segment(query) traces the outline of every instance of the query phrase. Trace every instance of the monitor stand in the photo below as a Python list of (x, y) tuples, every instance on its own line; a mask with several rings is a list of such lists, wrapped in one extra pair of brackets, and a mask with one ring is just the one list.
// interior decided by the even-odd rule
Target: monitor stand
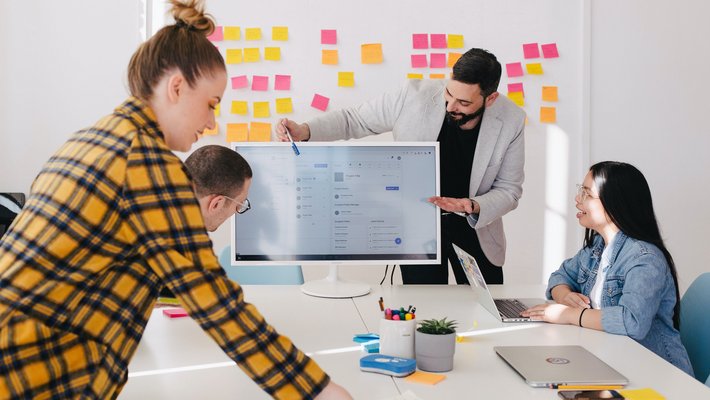
[(338, 264), (330, 264), (328, 276), (324, 279), (306, 282), (300, 288), (305, 294), (317, 297), (336, 298), (346, 298), (357, 297), (367, 295), (370, 291), (370, 286), (364, 283), (347, 281), (340, 280), (338, 272)]

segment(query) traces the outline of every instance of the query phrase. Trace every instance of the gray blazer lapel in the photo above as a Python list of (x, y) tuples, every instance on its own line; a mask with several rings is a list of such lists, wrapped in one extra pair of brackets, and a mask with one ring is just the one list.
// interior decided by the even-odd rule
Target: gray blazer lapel
[(497, 113), (493, 110), (488, 109), (484, 114), (481, 124), (478, 141), (476, 147), (472, 168), (469, 189), (471, 198), (476, 195), (491, 158), (493, 152), (502, 128), (502, 123), (497, 117)]

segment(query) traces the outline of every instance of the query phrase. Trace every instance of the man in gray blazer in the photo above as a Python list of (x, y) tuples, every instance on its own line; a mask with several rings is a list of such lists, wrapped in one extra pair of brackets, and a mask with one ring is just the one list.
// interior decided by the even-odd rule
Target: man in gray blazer
[(516, 207), (521, 196), (524, 177), (524, 134), (525, 112), (497, 92), (502, 67), (494, 55), (482, 49), (472, 48), (454, 64), (452, 80), (428, 81), (412, 80), (397, 92), (384, 94), (379, 98), (351, 108), (331, 112), (301, 125), (285, 118), (277, 127), (278, 140), (287, 141), (284, 125), (288, 128), (294, 140), (325, 141), (356, 138), (391, 131), (396, 141), (439, 141), (441, 154), (441, 196), (430, 197), (429, 201), (442, 209), (442, 265), (401, 266), (403, 283), (408, 284), (447, 284), (449, 259), (458, 284), (466, 284), (467, 280), (451, 245), (455, 243), (476, 258), (488, 284), (503, 283), (502, 265), (505, 259), (506, 241), (501, 217)]

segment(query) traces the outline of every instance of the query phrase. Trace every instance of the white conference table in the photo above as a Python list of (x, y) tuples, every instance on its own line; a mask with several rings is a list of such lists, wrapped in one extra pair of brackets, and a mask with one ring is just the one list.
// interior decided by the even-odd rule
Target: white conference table
[[(491, 348), (497, 345), (582, 345), (630, 379), (629, 389), (651, 387), (669, 399), (710, 398), (710, 389), (627, 337), (582, 328), (541, 323), (505, 324), (499, 322), (477, 303), (468, 286), (375, 286), (369, 295), (352, 299), (325, 299), (303, 295), (297, 286), (244, 286), (246, 300), (256, 305), (269, 322), (317, 361), (333, 380), (348, 389), (355, 399), (390, 399), (409, 390), (422, 399), (463, 398), (501, 398), (556, 399), (556, 390), (530, 388)], [(119, 399), (192, 399), (196, 398), (225, 399), (268, 399), (268, 395), (252, 382), (190, 318), (168, 319), (159, 308), (153, 313), (141, 342), (129, 367), (129, 379)], [(354, 333), (377, 332), (381, 314), (376, 301), (382, 295), (387, 306), (417, 306), (417, 320), (446, 317), (459, 321), (458, 334), (464, 338), (457, 344), (453, 370), (445, 374), (447, 378), (434, 386), (409, 383), (403, 379), (359, 371), (358, 359), (364, 355), (352, 340)], [(544, 286), (495, 285), (491, 287), (494, 297), (542, 297)]]

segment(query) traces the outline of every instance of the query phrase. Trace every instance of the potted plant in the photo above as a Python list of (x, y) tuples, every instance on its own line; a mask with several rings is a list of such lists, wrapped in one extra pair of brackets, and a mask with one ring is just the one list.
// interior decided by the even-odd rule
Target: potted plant
[(453, 358), (455, 350), (456, 338), (455, 331), (457, 324), (456, 320), (447, 321), (446, 317), (442, 319), (430, 319), (420, 322), (415, 334), (415, 348), (417, 367), (423, 371), (434, 372), (445, 372), (453, 369)]

